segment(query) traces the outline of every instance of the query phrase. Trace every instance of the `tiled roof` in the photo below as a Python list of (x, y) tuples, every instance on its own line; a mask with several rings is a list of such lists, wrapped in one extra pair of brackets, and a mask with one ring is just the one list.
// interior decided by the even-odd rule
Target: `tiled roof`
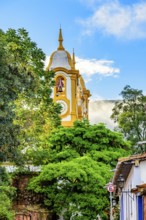
[(132, 161), (139, 159), (140, 160), (145, 160), (146, 158), (146, 153), (142, 153), (144, 154), (140, 154), (132, 155), (128, 157), (119, 158), (118, 162)]
[(113, 177), (113, 181), (112, 181), (115, 185), (117, 182), (117, 180), (120, 174), (123, 174), (123, 176), (125, 179), (126, 180), (128, 176), (132, 166), (134, 165), (132, 164), (138, 165), (140, 161), (142, 161), (146, 160), (146, 153), (142, 153), (144, 154), (140, 154), (132, 155), (128, 157), (119, 158), (116, 168), (116, 170)]

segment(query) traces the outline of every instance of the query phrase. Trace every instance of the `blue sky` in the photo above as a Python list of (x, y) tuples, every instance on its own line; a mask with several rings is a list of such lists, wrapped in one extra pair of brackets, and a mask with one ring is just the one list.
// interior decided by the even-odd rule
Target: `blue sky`
[(24, 27), (29, 33), (29, 35), (45, 53), (48, 56), (58, 48), (58, 32), (61, 25), (64, 40), (63, 44), (66, 50), (72, 54), (73, 48), (76, 56), (76, 67), (84, 77), (86, 83), (86, 87), (91, 90), (92, 99), (118, 99), (120, 91), (121, 92), (125, 85), (129, 85), (133, 88), (143, 90), (144, 94), (146, 94), (146, 24), (146, 0), (82, 0), (0, 0), (0, 28), (5, 31), (9, 28), (17, 29)]

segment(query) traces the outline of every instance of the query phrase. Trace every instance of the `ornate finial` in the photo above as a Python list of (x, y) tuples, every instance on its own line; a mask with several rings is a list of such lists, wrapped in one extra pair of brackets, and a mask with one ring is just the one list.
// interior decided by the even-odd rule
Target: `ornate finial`
[(75, 64), (76, 64), (75, 60), (74, 47), (73, 50), (72, 59), (73, 65), (73, 69), (75, 69)]
[(62, 30), (60, 26), (59, 35), (59, 39), (58, 37), (59, 45), (58, 50), (64, 50), (64, 48), (62, 44), (63, 40), (62, 34)]

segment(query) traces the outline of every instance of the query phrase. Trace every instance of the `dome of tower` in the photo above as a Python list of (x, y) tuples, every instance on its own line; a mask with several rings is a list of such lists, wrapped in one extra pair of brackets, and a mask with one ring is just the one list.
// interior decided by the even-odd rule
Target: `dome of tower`
[(58, 48), (55, 52), (54, 51), (50, 57), (50, 61), (47, 69), (52, 69), (60, 67), (65, 68), (69, 70), (72, 68), (72, 60), (70, 55), (69, 52), (66, 51), (63, 46), (62, 41), (63, 43), (62, 31), (60, 28), (59, 35), (59, 40), (58, 38), (59, 44)]

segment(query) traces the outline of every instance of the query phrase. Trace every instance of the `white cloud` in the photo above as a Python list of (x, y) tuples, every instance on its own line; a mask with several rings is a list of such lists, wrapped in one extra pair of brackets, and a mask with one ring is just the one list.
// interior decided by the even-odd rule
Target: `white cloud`
[(91, 94), (93, 95), (89, 98), (90, 102), (94, 102), (98, 100), (99, 101), (105, 100), (104, 99), (104, 98), (98, 94)]
[(50, 56), (46, 56), (46, 60), (44, 61), (44, 65), (45, 69), (46, 69), (48, 65), (50, 60)]
[(115, 129), (113, 128), (117, 126), (116, 125), (113, 121), (113, 120), (110, 119), (111, 113), (112, 115), (112, 110), (115, 104), (115, 102), (113, 101), (102, 100), (98, 101), (90, 101), (89, 104), (89, 119), (91, 124), (102, 123), (104, 123), (108, 128), (113, 129)]
[[(80, 72), (80, 74), (84, 75), (86, 83), (92, 80), (91, 78), (93, 75), (97, 75), (101, 77), (106, 76), (104, 77), (108, 76), (117, 77), (121, 69), (114, 67), (114, 61), (108, 60), (104, 60), (88, 59), (80, 58), (76, 56), (76, 70), (77, 68)], [(46, 56), (46, 59), (44, 63), (45, 68), (47, 67), (49, 62), (50, 56)]]
[(85, 59), (77, 57), (76, 58), (76, 69), (79, 69), (80, 73), (87, 77), (88, 80), (90, 80), (93, 75), (108, 76), (116, 77), (119, 74), (120, 70), (120, 69), (113, 66), (114, 65), (114, 61), (108, 60), (103, 60), (89, 59)]
[[(101, 31), (105, 34), (112, 35), (117, 37), (121, 37), (124, 39), (133, 39), (146, 38), (146, 3), (144, 2), (139, 3), (130, 5), (122, 5), (117, 1), (112, 0), (99, 5), (98, 6), (96, 10), (94, 9), (93, 15), (85, 20), (86, 19), (78, 21), (85, 27), (85, 34), (92, 34), (95, 30)], [(93, 2), (88, 1), (91, 3)]]
[[(98, 3), (103, 2), (103, 0), (80, 0), (80, 2), (88, 7), (94, 8)], [(104, 1), (105, 1), (106, 0), (104, 0)]]

